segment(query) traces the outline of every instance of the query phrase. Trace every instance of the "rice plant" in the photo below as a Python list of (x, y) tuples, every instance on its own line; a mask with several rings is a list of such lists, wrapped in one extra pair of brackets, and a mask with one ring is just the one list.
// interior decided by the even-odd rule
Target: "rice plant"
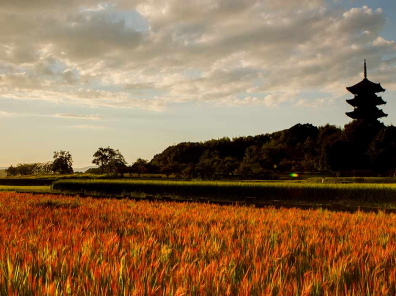
[(284, 209), (220, 206), (194, 203), (182, 204), (175, 203), (139, 202), (128, 200), (92, 199), (79, 199), (46, 195), (34, 195), (2, 192), (0, 198), (0, 295), (396, 295), (396, 215), (380, 213), (365, 214), (360, 212), (353, 214), (315, 210)]

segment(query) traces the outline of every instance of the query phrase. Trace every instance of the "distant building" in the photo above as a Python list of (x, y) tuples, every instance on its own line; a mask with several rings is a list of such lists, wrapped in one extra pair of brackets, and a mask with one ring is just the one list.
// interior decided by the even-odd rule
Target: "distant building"
[(380, 97), (375, 94), (377, 93), (385, 91), (380, 84), (374, 83), (367, 79), (367, 72), (366, 59), (364, 62), (364, 79), (360, 82), (353, 86), (345, 88), (350, 92), (356, 96), (352, 99), (348, 100), (346, 102), (355, 108), (352, 112), (347, 112), (346, 115), (353, 119), (358, 119), (370, 121), (376, 121), (380, 118), (389, 116), (376, 106), (385, 105), (387, 103)]

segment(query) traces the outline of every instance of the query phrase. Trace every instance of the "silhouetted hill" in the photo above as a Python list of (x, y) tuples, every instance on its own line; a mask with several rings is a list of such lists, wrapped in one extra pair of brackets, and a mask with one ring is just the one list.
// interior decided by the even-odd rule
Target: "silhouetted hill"
[(242, 161), (246, 148), (255, 145), (262, 145), (270, 140), (269, 135), (259, 135), (257, 136), (240, 137), (231, 139), (227, 137), (215, 140), (215, 139), (204, 142), (185, 142), (166, 148), (162, 153), (155, 155), (151, 162), (161, 165), (173, 163), (186, 164), (192, 163), (197, 164), (205, 151), (216, 151), (216, 152), (220, 158), (232, 157)]
[[(147, 166), (149, 172), (161, 172), (167, 175), (173, 174), (187, 177), (220, 178), (236, 176), (260, 178), (269, 178), (276, 173), (295, 172), (342, 172), (354, 170), (374, 170), (379, 173), (390, 174), (396, 167), (396, 140), (389, 136), (394, 134), (394, 126), (385, 127), (381, 122), (354, 120), (346, 125), (344, 129), (333, 125), (329, 125), (317, 127), (310, 124), (298, 124), (286, 130), (254, 136), (215, 139), (203, 142), (185, 142), (170, 146), (153, 158)], [(389, 161), (383, 162), (384, 154)]]

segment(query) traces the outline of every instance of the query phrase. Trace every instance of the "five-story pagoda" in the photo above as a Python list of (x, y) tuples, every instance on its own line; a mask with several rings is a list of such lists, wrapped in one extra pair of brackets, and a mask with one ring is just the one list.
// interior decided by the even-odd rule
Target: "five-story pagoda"
[(388, 116), (380, 109), (376, 106), (387, 104), (382, 98), (377, 96), (376, 93), (383, 92), (385, 91), (380, 84), (374, 83), (367, 79), (367, 74), (366, 59), (364, 62), (364, 79), (360, 82), (353, 86), (347, 88), (348, 91), (355, 95), (354, 99), (347, 100), (347, 103), (354, 107), (354, 111), (345, 113), (345, 114), (353, 119), (357, 119), (369, 121), (376, 121), (380, 118)]

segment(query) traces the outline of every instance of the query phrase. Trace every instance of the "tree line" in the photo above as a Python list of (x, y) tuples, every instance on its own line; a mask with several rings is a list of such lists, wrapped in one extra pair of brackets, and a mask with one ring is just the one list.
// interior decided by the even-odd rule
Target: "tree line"
[(155, 156), (148, 164), (166, 175), (174, 174), (189, 178), (196, 177), (204, 179), (210, 179), (234, 177), (243, 178), (271, 178), (278, 174), (295, 172), (310, 173), (320, 173), (353, 174), (357, 171), (365, 171), (370, 174), (395, 175), (396, 169), (396, 126), (386, 126), (378, 121), (353, 120), (342, 128), (331, 124), (317, 127), (310, 124), (298, 124), (285, 130), (252, 137), (223, 138), (200, 143), (186, 142), (171, 146)]
[(71, 154), (67, 151), (61, 151), (55, 151), (53, 157), (53, 161), (51, 161), (44, 163), (19, 164), (15, 167), (12, 165), (5, 170), (8, 176), (15, 176), (22, 175), (20, 176), (29, 175), (38, 175), (55, 173), (64, 174), (72, 174), (73, 172), (72, 164), (73, 162)]
[[(139, 158), (129, 167), (120, 151), (109, 147), (101, 147), (94, 153), (92, 163), (99, 167), (90, 169), (86, 173), (103, 174), (112, 174), (116, 176), (123, 176), (127, 174), (136, 174), (140, 176), (147, 173), (188, 178), (215, 179), (226, 178), (253, 178), (272, 179), (276, 174), (293, 172), (322, 173), (334, 172), (340, 174), (355, 170), (366, 170), (385, 175), (394, 175), (396, 171), (396, 126), (386, 126), (377, 121), (370, 121), (354, 120), (342, 128), (331, 124), (317, 127), (310, 124), (298, 124), (288, 129), (256, 136), (225, 138), (203, 142), (184, 142), (168, 147), (161, 153), (155, 155), (151, 161)], [(54, 152), (54, 160), (48, 163), (22, 164), (7, 169), (7, 175), (25, 175), (51, 173), (73, 174), (72, 157), (68, 151)]]

